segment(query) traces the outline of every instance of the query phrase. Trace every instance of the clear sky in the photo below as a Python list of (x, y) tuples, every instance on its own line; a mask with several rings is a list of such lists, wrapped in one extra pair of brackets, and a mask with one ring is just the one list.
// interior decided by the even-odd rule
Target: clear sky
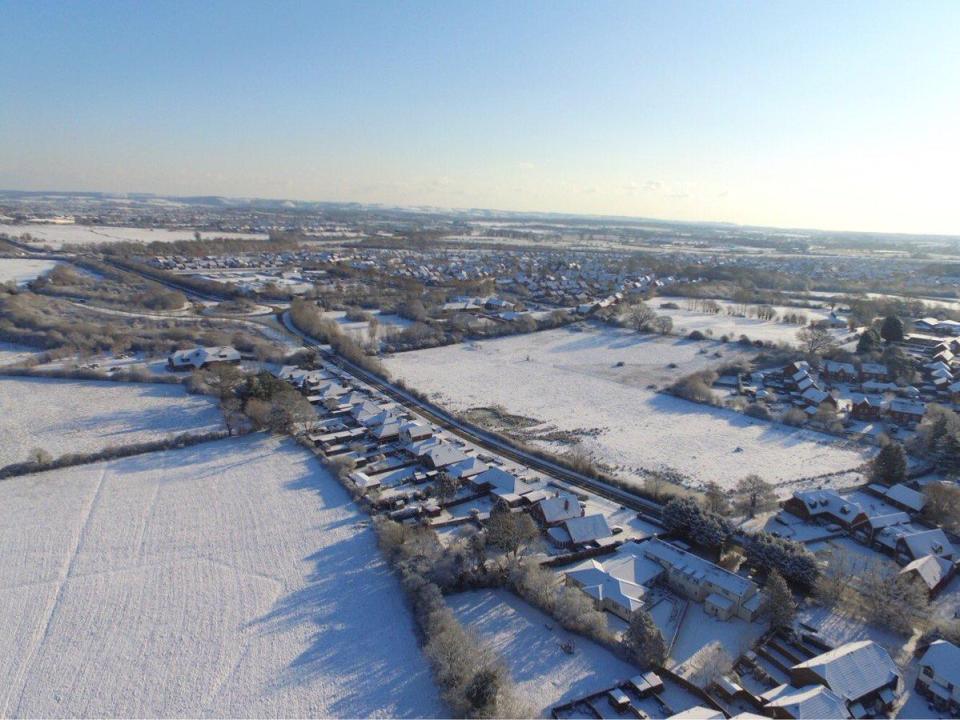
[(0, 188), (124, 191), (269, 197), (608, 214), (836, 229), (960, 234), (960, 1), (702, 2), (509, 2), (453, 0), (434, 2), (214, 2), (0, 1)]

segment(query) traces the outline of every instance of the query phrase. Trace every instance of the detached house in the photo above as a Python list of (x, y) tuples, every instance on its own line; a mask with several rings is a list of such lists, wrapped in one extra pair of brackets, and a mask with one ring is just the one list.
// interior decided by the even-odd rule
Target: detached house
[(910, 425), (918, 423), (923, 419), (926, 411), (926, 404), (920, 401), (909, 400), (901, 398), (896, 398), (891, 401), (887, 411), (888, 418), (901, 425)]
[(818, 684), (827, 688), (845, 701), (850, 712), (856, 718), (882, 714), (894, 704), (900, 688), (901, 677), (897, 667), (885, 649), (874, 641), (868, 640), (848, 643), (791, 667), (790, 671), (791, 681), (794, 686), (801, 687)]
[(167, 366), (170, 370), (202, 369), (216, 363), (223, 363), (238, 364), (241, 360), (240, 352), (230, 346), (216, 346), (214, 347), (199, 347), (188, 350), (177, 351), (168, 356)]
[(783, 502), (783, 508), (792, 514), (805, 520), (815, 520), (838, 524), (848, 530), (866, 522), (868, 518), (867, 514), (859, 504), (845, 498), (834, 490), (815, 490), (811, 491), (796, 491), (791, 498)]
[(917, 691), (932, 702), (936, 708), (955, 717), (960, 716), (960, 648), (945, 640), (938, 640), (930, 644), (919, 662), (919, 671), (915, 686)]

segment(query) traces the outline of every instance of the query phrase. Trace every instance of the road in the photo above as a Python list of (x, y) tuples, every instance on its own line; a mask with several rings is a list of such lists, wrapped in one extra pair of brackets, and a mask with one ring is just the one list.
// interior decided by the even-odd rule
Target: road
[[(557, 480), (588, 491), (631, 509), (659, 517), (662, 506), (658, 503), (606, 482), (577, 472), (520, 448), (508, 440), (460, 419), (434, 404), (416, 397), (401, 388), (339, 356), (328, 346), (323, 346), (297, 329), (290, 320), (288, 312), (284, 312), (276, 326), (295, 338), (302, 346), (321, 352), (329, 361), (375, 388), (401, 405), (410, 409), (435, 424), (477, 446), (529, 467)], [(189, 287), (168, 283), (163, 283), (191, 297), (208, 300), (218, 299)], [(147, 278), (159, 282), (152, 275), (119, 265), (124, 271), (137, 272)], [(248, 320), (252, 324), (265, 326), (264, 321)]]
[(575, 471), (517, 447), (503, 437), (496, 435), (454, 416), (447, 411), (429, 402), (416, 397), (405, 390), (358, 366), (333, 352), (328, 346), (321, 345), (297, 329), (290, 320), (288, 313), (283, 313), (282, 320), (285, 328), (300, 339), (305, 346), (320, 352), (333, 364), (373, 387), (396, 402), (426, 418), (431, 422), (475, 445), (534, 469), (550, 477), (583, 489), (634, 510), (659, 517), (662, 505), (629, 491)]

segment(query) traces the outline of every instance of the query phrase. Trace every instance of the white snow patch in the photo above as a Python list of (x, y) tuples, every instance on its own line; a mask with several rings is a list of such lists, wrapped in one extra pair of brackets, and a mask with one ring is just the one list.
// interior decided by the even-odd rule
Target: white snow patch
[(0, 644), (0, 717), (369, 717), (434, 716), (445, 714), (417, 643), (398, 583), (378, 555), (374, 537), (348, 496), (307, 452), (288, 441), (252, 436), (24, 477), (0, 483), (0, 546)]
[[(547, 716), (551, 707), (622, 683), (637, 673), (638, 669), (618, 658), (604, 648), (582, 637), (563, 630), (557, 622), (507, 591), (472, 591), (449, 597), (448, 602), (460, 621), (475, 630), (505, 661), (515, 682), (520, 698), (527, 701), (541, 716)], [(571, 640), (576, 648), (573, 654), (567, 654), (559, 646)]]
[[(498, 404), (513, 413), (535, 418), (565, 430), (601, 428), (600, 435), (583, 439), (584, 446), (601, 460), (614, 467), (623, 478), (640, 481), (643, 469), (674, 469), (690, 477), (691, 487), (711, 479), (729, 487), (746, 474), (757, 473), (770, 482), (783, 482), (852, 468), (864, 462), (864, 450), (856, 445), (842, 446), (835, 437), (753, 419), (737, 412), (696, 404), (648, 389), (650, 383), (662, 388), (680, 377), (735, 357), (738, 349), (724, 345), (641, 335), (602, 326), (582, 331), (563, 329), (398, 354), (385, 360), (393, 377), (404, 379), (408, 385), (431, 394), (453, 411)], [(722, 360), (711, 357), (716, 350), (723, 354)]]
[(35, 259), (0, 258), (0, 284), (11, 282), (18, 286), (23, 286), (40, 276), (49, 272), (59, 263), (55, 260)]
[[(194, 239), (194, 231), (190, 229), (152, 229), (146, 228), (61, 224), (30, 224), (22, 225), (0, 224), (0, 235), (6, 234), (15, 239), (22, 239), (23, 234), (29, 234), (32, 239), (32, 244), (47, 246), (53, 249), (60, 249), (65, 245), (85, 245), (120, 242), (170, 242)], [(201, 231), (201, 236), (204, 240), (219, 237), (235, 239), (268, 239), (266, 234), (207, 231)]]
[(221, 412), (212, 398), (187, 394), (181, 385), (172, 385), (66, 380), (40, 378), (0, 377), (0, 466), (25, 461), (31, 448), (43, 448), (54, 457), (69, 453), (90, 453), (107, 447), (152, 441), (187, 432), (201, 432), (219, 429), (223, 426)]

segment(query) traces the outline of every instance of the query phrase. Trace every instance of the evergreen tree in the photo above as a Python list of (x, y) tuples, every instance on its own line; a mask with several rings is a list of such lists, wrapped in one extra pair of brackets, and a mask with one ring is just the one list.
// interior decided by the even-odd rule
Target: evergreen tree
[(858, 342), (856, 350), (857, 354), (868, 354), (880, 350), (882, 343), (881, 335), (872, 327), (865, 330), (861, 335)]
[(885, 318), (880, 329), (880, 334), (883, 339), (888, 342), (901, 342), (904, 338), (904, 325), (900, 318), (892, 315)]
[(793, 595), (788, 585), (780, 573), (775, 568), (768, 576), (765, 588), (765, 596), (761, 608), (762, 614), (770, 621), (770, 628), (789, 627), (796, 613), (796, 603)]
[(629, 627), (626, 634), (626, 643), (633, 653), (638, 663), (645, 667), (653, 665), (662, 665), (666, 658), (667, 648), (662, 634), (648, 611), (641, 607), (631, 613)]
[(907, 460), (903, 447), (898, 443), (891, 441), (882, 447), (880, 451), (870, 463), (869, 476), (872, 482), (877, 482), (887, 485), (891, 485), (903, 482), (906, 478)]

